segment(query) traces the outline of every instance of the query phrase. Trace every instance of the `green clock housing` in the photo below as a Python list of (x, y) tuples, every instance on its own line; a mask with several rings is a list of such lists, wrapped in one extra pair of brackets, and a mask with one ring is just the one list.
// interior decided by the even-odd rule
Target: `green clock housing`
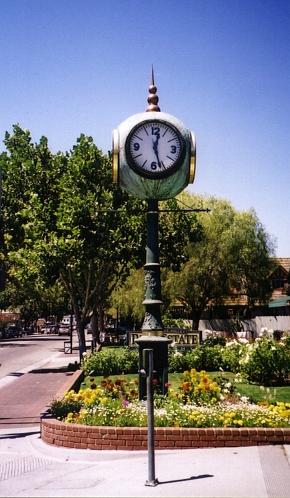
[(196, 152), (194, 135), (175, 117), (163, 112), (146, 112), (133, 115), (119, 125), (117, 129), (113, 131), (113, 180), (126, 190), (133, 195), (142, 199), (156, 199), (160, 200), (174, 197), (185, 188), (188, 184), (193, 182), (195, 174), (195, 162)]

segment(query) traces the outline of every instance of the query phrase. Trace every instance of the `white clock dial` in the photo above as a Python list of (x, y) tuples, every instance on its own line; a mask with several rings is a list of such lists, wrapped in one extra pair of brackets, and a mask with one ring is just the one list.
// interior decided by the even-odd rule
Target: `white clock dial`
[(126, 152), (129, 164), (135, 170), (142, 175), (151, 178), (161, 178), (167, 176), (173, 172), (180, 163), (183, 156), (183, 143), (182, 138), (178, 130), (174, 127), (166, 122), (154, 120), (156, 121), (145, 121), (134, 127), (127, 139), (126, 144)]

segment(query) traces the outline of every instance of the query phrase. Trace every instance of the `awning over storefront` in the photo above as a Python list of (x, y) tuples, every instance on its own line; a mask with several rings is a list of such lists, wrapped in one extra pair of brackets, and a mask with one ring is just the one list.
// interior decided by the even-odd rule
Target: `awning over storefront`
[(280, 307), (284, 307), (289, 305), (290, 303), (290, 296), (284, 295), (274, 300), (269, 302), (268, 306), (269, 308)]

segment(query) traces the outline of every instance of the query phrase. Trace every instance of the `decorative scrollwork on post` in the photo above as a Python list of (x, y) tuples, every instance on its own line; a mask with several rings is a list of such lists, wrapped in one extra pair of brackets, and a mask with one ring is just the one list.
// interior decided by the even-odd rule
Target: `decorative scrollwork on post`
[(158, 271), (157, 268), (151, 268), (145, 267), (145, 275), (144, 279), (145, 289), (145, 300), (161, 300), (160, 297), (161, 292), (160, 283), (160, 276)]
[(162, 302), (161, 297), (160, 267), (159, 260), (158, 233), (158, 201), (153, 199), (148, 202), (147, 225), (148, 229), (147, 234), (146, 263), (144, 267), (145, 275), (144, 279), (145, 289), (145, 299), (143, 303), (145, 306), (145, 315), (142, 330), (146, 333), (154, 334), (155, 331), (157, 336), (164, 328), (162, 323), (161, 314), (161, 306)]

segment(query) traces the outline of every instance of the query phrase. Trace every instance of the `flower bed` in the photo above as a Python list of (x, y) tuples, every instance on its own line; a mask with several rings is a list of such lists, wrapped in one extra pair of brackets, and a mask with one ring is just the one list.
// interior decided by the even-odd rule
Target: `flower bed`
[[(183, 380), (177, 392), (169, 392), (168, 396), (155, 396), (155, 436), (156, 448), (185, 448), (271, 444), (282, 444), (290, 442), (290, 403), (282, 403), (258, 405), (248, 402), (247, 398), (237, 397), (229, 383), (218, 384), (209, 378), (206, 372), (191, 370), (183, 373)], [(42, 439), (49, 444), (83, 449), (124, 449), (128, 450), (147, 449), (147, 418), (146, 403), (138, 401), (135, 381), (127, 382), (121, 379), (114, 381), (108, 378), (103, 380), (100, 385), (96, 385), (91, 377), (91, 387), (82, 389), (78, 392), (69, 391), (52, 403), (52, 415), (58, 419), (42, 419)]]
[[(278, 402), (274, 404), (265, 403), (261, 405), (250, 403), (248, 399), (236, 393), (236, 387), (222, 378), (217, 382), (211, 379), (205, 371), (198, 372), (194, 369), (183, 373), (183, 379), (177, 391), (169, 389), (168, 396), (154, 395), (155, 415), (155, 427), (190, 427), (194, 428), (221, 427), (290, 427), (290, 403)], [(146, 403), (139, 401), (135, 381), (129, 381), (119, 378), (114, 381), (109, 378), (103, 379), (98, 386), (91, 377), (91, 387), (82, 389), (78, 392), (69, 391), (60, 400), (56, 400), (51, 404), (52, 415), (63, 422), (99, 426), (116, 426), (147, 427), (147, 416)]]

